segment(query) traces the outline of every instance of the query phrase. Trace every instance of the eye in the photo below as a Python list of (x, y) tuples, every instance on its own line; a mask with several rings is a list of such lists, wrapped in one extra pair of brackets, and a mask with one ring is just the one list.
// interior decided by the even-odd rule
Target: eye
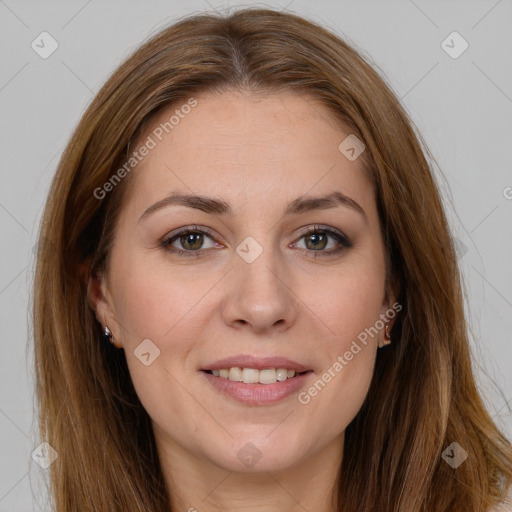
[[(209, 238), (212, 243), (206, 249), (221, 246), (213, 240), (213, 232), (208, 228), (195, 225), (193, 226), (183, 227), (161, 240), (160, 244), (163, 248), (179, 255), (188, 256), (202, 256), (206, 253), (204, 243), (205, 237)], [(346, 235), (339, 231), (326, 226), (317, 225), (302, 230), (300, 240), (305, 239), (305, 250), (310, 253), (314, 253), (314, 257), (321, 256), (331, 256), (339, 253), (344, 249), (352, 246), (352, 244)], [(325, 250), (329, 245), (329, 240), (335, 241), (338, 247), (330, 250)], [(296, 248), (298, 242), (291, 245)]]
[[(337, 254), (344, 249), (352, 246), (352, 244), (346, 235), (339, 231), (326, 226), (315, 225), (313, 228), (307, 228), (301, 232), (302, 236), (299, 240), (305, 239), (306, 250), (313, 252), (315, 257), (319, 256), (329, 256)], [(338, 247), (331, 250), (323, 250), (328, 247), (330, 238), (337, 242)]]
[[(185, 256), (195, 256), (206, 251), (199, 251), (204, 248), (204, 240), (205, 236), (209, 238), (213, 241), (212, 236), (212, 232), (207, 228), (201, 228), (198, 226), (191, 226), (189, 227), (184, 227), (173, 233), (161, 240), (160, 245), (170, 251)], [(219, 244), (213, 243), (210, 248)], [(182, 247), (180, 248), (174, 244), (178, 244)]]

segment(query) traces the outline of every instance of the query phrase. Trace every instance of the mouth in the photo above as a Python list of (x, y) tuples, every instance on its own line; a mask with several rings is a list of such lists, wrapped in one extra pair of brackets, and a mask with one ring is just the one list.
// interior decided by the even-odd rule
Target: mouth
[(314, 370), (308, 365), (280, 356), (257, 356), (249, 354), (241, 354), (218, 360), (200, 368), (200, 373), (204, 375), (206, 381), (219, 396), (228, 397), (249, 406), (260, 406), (274, 404), (291, 396), (307, 385)]
[(282, 368), (268, 368), (262, 369), (250, 368), (233, 367), (229, 368), (202, 370), (202, 371), (214, 377), (240, 383), (249, 384), (261, 384), (266, 385), (275, 384), (279, 382), (284, 382), (291, 379), (295, 379), (301, 376), (312, 372), (312, 370), (301, 371), (301, 372), (290, 369)]

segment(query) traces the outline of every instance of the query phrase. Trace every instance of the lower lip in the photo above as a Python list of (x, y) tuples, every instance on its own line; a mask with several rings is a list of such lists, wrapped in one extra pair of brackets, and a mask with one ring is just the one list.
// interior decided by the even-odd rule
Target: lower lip
[(275, 403), (299, 391), (312, 372), (311, 370), (301, 375), (271, 384), (262, 384), (258, 383), (250, 384), (219, 377), (213, 375), (202, 371), (207, 380), (219, 391), (242, 403), (250, 405), (266, 405)]

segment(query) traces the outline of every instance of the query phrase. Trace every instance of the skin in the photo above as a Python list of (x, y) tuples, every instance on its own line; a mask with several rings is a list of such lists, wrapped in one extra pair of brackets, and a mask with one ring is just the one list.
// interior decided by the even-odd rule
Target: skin
[[(363, 404), (373, 373), (378, 337), (369, 338), (367, 344), (306, 406), (298, 402), (296, 393), (273, 405), (247, 406), (219, 393), (204, 377), (200, 369), (221, 358), (243, 353), (258, 356), (285, 356), (312, 368), (306, 389), (319, 379), (365, 328), (373, 325), (395, 300), (385, 289), (385, 257), (373, 187), (359, 160), (349, 161), (337, 148), (349, 133), (317, 100), (294, 92), (260, 94), (229, 91), (196, 95), (198, 104), (144, 159), (130, 176), (106, 272), (90, 285), (90, 301), (102, 326), (108, 325), (117, 343), (122, 344), (136, 392), (151, 418), (164, 474), (177, 510), (220, 511), (334, 511), (329, 499), (343, 455), (344, 432)], [(174, 191), (220, 198), (232, 204), (233, 215), (217, 215), (173, 204), (139, 219), (146, 209)], [(353, 209), (342, 206), (283, 217), (284, 208), (300, 195), (321, 196), (337, 190), (354, 200), (364, 209), (365, 217)], [(203, 244), (174, 239), (173, 246), (182, 250), (201, 249), (203, 256), (183, 257), (159, 245), (159, 240), (179, 228), (196, 224), (213, 229), (214, 236), (204, 235)], [(332, 236), (315, 250), (314, 239), (297, 231), (318, 224), (342, 231), (353, 244), (345, 248)], [(264, 250), (256, 260), (248, 264), (235, 250), (248, 235), (254, 238)], [(133, 353), (144, 339), (150, 339), (160, 350), (160, 356), (146, 367)], [(257, 463), (248, 468), (236, 454), (250, 441), (262, 455)], [(178, 108), (174, 104), (158, 118), (141, 140)], [(319, 256), (340, 247), (341, 251), (333, 256)]]

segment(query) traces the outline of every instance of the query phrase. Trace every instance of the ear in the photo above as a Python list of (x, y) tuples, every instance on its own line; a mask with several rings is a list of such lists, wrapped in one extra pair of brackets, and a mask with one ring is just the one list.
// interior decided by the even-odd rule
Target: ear
[(101, 326), (102, 332), (107, 325), (112, 333), (113, 338), (119, 340), (119, 331), (114, 312), (111, 296), (106, 279), (105, 273), (100, 271), (95, 272), (91, 271), (89, 262), (83, 264), (81, 271), (81, 275), (87, 286), (87, 297), (90, 307), (95, 313), (96, 318)]
[(384, 311), (382, 312), (385, 314), (391, 310), (395, 313), (389, 318), (388, 323), (389, 331), (393, 327), (399, 312), (402, 308), (402, 305), (397, 302), (397, 298), (400, 296), (400, 292), (401, 288), (400, 283), (398, 276), (394, 275), (387, 281), (385, 294), (383, 304)]

